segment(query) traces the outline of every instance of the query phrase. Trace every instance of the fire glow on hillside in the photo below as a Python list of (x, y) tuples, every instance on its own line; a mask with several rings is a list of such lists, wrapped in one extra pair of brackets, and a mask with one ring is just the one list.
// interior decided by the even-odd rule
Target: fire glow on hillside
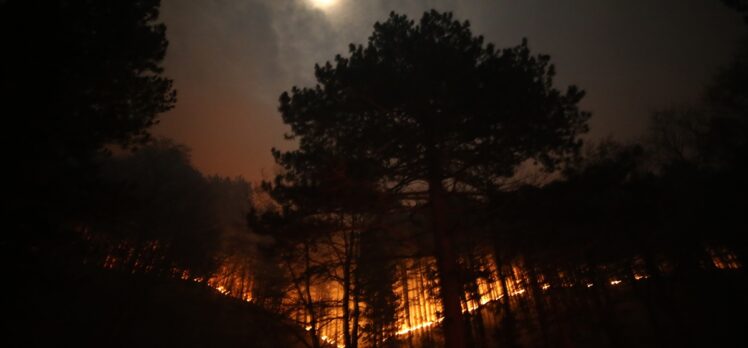
[[(393, 286), (393, 291), (399, 299), (396, 326), (391, 328), (395, 336), (416, 335), (432, 329), (444, 320), (437, 294), (438, 282), (433, 275), (435, 271), (435, 261), (431, 258), (403, 260), (401, 267), (402, 276)], [(479, 271), (485, 275), (476, 279), (474, 291), (466, 291), (463, 297), (462, 307), (463, 311), (472, 313), (501, 300), (507, 295), (511, 298), (515, 297), (528, 296), (532, 290), (533, 283), (528, 271), (520, 262), (506, 268), (503, 275), (499, 273), (491, 255), (487, 255), (481, 262), (485, 267)], [(205, 284), (223, 295), (232, 297), (248, 302), (253, 302), (252, 290), (255, 285), (251, 271), (237, 262), (227, 262), (219, 267), (217, 272), (211, 278), (192, 277), (189, 271), (173, 268), (173, 277)], [(316, 302), (328, 304), (325, 308), (321, 308), (318, 314), (328, 319), (321, 325), (318, 319), (316, 330), (318, 337), (329, 344), (342, 347), (343, 337), (343, 315), (341, 305), (343, 291), (337, 282), (319, 283), (313, 287), (311, 295)], [(543, 292), (550, 291), (555, 287), (562, 288), (580, 287), (590, 289), (600, 284), (585, 278), (575, 278), (561, 272), (553, 279), (541, 274), (536, 275), (535, 287)], [(733, 253), (725, 248), (708, 248), (713, 266), (721, 270), (732, 270), (742, 268)], [(308, 313), (302, 308), (294, 308), (295, 298), (294, 291), (288, 291), (284, 303), (288, 308), (288, 316), (308, 331), (312, 330), (312, 321)], [(624, 286), (628, 282), (647, 280), (650, 276), (640, 269), (634, 269), (631, 274), (605, 280), (612, 287)], [(125, 260), (108, 255), (103, 264), (104, 268), (115, 269), (125, 265)], [(142, 260), (132, 263), (142, 266)], [(142, 267), (141, 272), (147, 272), (148, 267)], [(126, 255), (134, 256), (134, 252)]]

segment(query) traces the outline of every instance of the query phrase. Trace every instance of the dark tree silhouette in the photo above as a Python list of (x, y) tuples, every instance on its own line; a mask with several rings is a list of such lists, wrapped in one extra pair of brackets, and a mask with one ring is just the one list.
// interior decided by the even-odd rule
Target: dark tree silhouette
[(460, 305), (462, 287), (452, 242), (457, 223), (451, 217), (447, 196), (454, 193), (479, 194), (495, 188), (505, 178), (512, 176), (517, 165), (531, 158), (546, 168), (551, 168), (578, 149), (580, 142), (576, 135), (585, 131), (588, 114), (579, 110), (577, 104), (585, 94), (572, 85), (564, 94), (553, 87), (554, 68), (546, 55), (532, 56), (526, 42), (514, 48), (498, 50), (472, 34), (469, 23), (454, 20), (452, 14), (430, 11), (417, 23), (393, 12), (385, 23), (377, 23), (366, 47), (350, 45), (350, 57), (336, 56), (335, 62), (314, 67), (318, 84), (315, 88), (294, 88), (280, 97), (283, 120), (293, 129), (289, 137), (298, 140), (300, 149), (283, 153), (275, 150), (276, 161), (287, 171), (281, 179), (298, 182), (299, 177), (320, 179), (331, 158), (340, 158), (346, 163), (362, 163), (364, 181), (401, 199), (428, 204), (440, 281), (446, 343), (448, 347), (465, 347), (465, 335)]
[[(228, 233), (229, 223), (221, 221), (222, 215), (229, 215), (228, 207), (218, 207), (228, 200), (218, 195), (223, 188), (208, 180), (190, 164), (187, 149), (166, 140), (158, 140), (129, 156), (119, 156), (108, 159), (101, 166), (101, 188), (95, 198), (95, 207), (82, 224), (90, 233), (93, 245), (100, 244), (105, 257), (116, 259), (109, 267), (142, 272), (156, 273), (165, 276), (173, 276), (173, 268), (189, 271), (191, 277), (209, 279), (216, 267), (216, 255), (222, 233)], [(234, 217), (242, 218), (242, 211), (234, 211)]]
[[(24, 223), (45, 215), (65, 216), (76, 211), (76, 207), (90, 189), (87, 180), (91, 175), (91, 160), (109, 144), (136, 145), (148, 139), (148, 127), (156, 123), (157, 115), (173, 107), (175, 98), (172, 81), (162, 75), (161, 63), (167, 48), (164, 25), (157, 22), (161, 0), (109, 1), (74, 0), (68, 1), (9, 0), (0, 2), (0, 36), (3, 53), (0, 57), (0, 98), (5, 116), (1, 147), (3, 160), (13, 165), (12, 179), (16, 184), (8, 195), (2, 209)], [(26, 213), (25, 218), (18, 218), (20, 212)]]
[[(745, 15), (748, 10), (748, 1), (744, 0), (722, 0), (723, 3), (729, 7), (740, 13)], [(744, 17), (744, 18), (748, 24), (748, 16)]]
[(748, 152), (748, 141), (746, 135), (748, 135), (748, 39), (743, 41), (737, 53), (730, 63), (717, 74), (706, 92), (707, 107), (710, 114), (708, 126), (708, 132), (705, 136), (704, 150), (715, 166), (727, 170), (734, 170), (745, 172), (746, 168), (746, 156)]

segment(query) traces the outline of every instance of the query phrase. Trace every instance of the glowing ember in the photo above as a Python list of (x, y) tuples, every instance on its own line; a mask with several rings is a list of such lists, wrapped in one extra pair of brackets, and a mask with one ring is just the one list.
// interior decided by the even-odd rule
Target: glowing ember
[(613, 280), (609, 282), (611, 283), (609, 284), (616, 286), (614, 285), (618, 285), (622, 283), (622, 281), (620, 280)]

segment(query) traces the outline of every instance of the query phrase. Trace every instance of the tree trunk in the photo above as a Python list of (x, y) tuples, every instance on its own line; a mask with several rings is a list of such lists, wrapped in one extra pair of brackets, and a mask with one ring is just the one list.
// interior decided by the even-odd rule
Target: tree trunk
[(534, 302), (537, 319), (541, 335), (542, 342), (542, 346), (547, 348), (551, 346), (549, 335), (548, 320), (544, 302), (544, 296), (541, 292), (540, 284), (538, 282), (538, 274), (535, 267), (535, 263), (526, 258), (526, 269), (528, 269), (530, 294)]
[(351, 256), (352, 249), (351, 244), (353, 243), (352, 238), (345, 236), (344, 244), (345, 252), (345, 257), (343, 267), (343, 285), (342, 308), (343, 334), (344, 342), (345, 347), (352, 347), (350, 331), (350, 319), (349, 306), (351, 279), (351, 270), (352, 254)]
[[(359, 330), (360, 308), (359, 304), (360, 300), (360, 292), (358, 270), (353, 271), (353, 276), (352, 283), (353, 281), (352, 294), (353, 316), (351, 322), (352, 322), (351, 337), (351, 348), (357, 348), (358, 346)], [(357, 260), (359, 256), (359, 247), (358, 243), (353, 245), (353, 253), (352, 251), (353, 259)]]
[(433, 175), (429, 182), (429, 200), (431, 204), (432, 221), (435, 245), (435, 252), (440, 284), (440, 294), (444, 316), (443, 324), (446, 348), (460, 348), (465, 347), (465, 329), (462, 316), (460, 300), (460, 293), (462, 289), (459, 279), (456, 257), (448, 229), (448, 209), (443, 186), (439, 175)]
[[(401, 268), (401, 279), (403, 291), (403, 305), (405, 312), (405, 324), (408, 328), (412, 328), (412, 323), (411, 319), (409, 295), (410, 293), (408, 283), (408, 271), (407, 264), (404, 264)], [(413, 347), (412, 332), (407, 332), (408, 347)]]
[(312, 340), (313, 348), (321, 348), (321, 345), (317, 325), (317, 321), (313, 298), (311, 294), (311, 275), (310, 271), (311, 267), (310, 262), (310, 250), (309, 243), (304, 243), (305, 270), (304, 279), (304, 289), (307, 300), (306, 305), (310, 319), (309, 324), (310, 328), (309, 332)]
[(504, 268), (504, 264), (500, 253), (500, 249), (496, 244), (494, 247), (494, 259), (495, 259), (498, 276), (501, 284), (502, 294), (502, 299), (501, 303), (503, 311), (503, 318), (501, 328), (504, 332), (499, 332), (499, 337), (502, 337), (506, 347), (517, 347), (518, 345), (515, 338), (516, 334), (516, 331), (514, 314), (511, 307), (511, 302), (507, 281), (507, 276)]

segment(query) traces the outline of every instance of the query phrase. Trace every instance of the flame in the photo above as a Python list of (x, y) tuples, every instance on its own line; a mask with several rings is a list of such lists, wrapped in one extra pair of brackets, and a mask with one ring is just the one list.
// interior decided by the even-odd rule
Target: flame
[[(434, 258), (403, 260), (403, 275), (393, 287), (393, 291), (400, 298), (403, 305), (398, 310), (396, 322), (392, 332), (397, 336), (412, 334), (431, 329), (443, 320), (441, 302), (432, 290), (438, 288), (438, 280), (428, 276), (436, 271), (436, 263)], [(484, 275), (475, 280), (475, 287), (471, 293), (466, 292), (462, 304), (463, 313), (478, 311), (487, 304), (500, 300), (507, 294), (511, 297), (526, 295), (529, 284), (528, 273), (517, 264), (509, 265), (504, 269), (504, 282), (500, 281), (498, 268), (491, 256), (487, 256), (478, 263), (483, 265), (480, 270)], [(227, 259), (211, 277), (194, 276), (190, 271), (174, 267), (170, 270), (171, 276), (183, 280), (206, 284), (222, 295), (229, 296), (249, 302), (253, 302), (252, 291), (254, 281), (250, 271), (242, 260)], [(316, 333), (324, 343), (342, 348), (343, 317), (341, 304), (325, 308), (321, 316), (325, 318), (323, 324), (317, 321)], [(137, 271), (147, 272), (152, 268), (129, 244), (123, 243), (115, 248), (116, 253), (105, 257), (101, 265), (108, 269), (132, 266)], [(342, 284), (327, 280), (317, 282), (312, 290), (312, 301), (323, 303), (342, 303)], [(578, 279), (560, 272), (554, 282), (541, 273), (535, 280), (543, 291), (547, 291), (554, 287), (568, 288), (581, 285), (591, 289), (595, 284), (591, 282), (579, 282)], [(737, 269), (742, 267), (735, 254), (726, 248), (706, 248), (715, 268), (725, 270)], [(301, 308), (290, 314), (307, 332), (312, 330), (311, 321), (307, 313)], [(633, 280), (639, 281), (650, 277), (643, 269), (633, 267)], [(291, 305), (298, 300), (292, 291), (283, 301), (284, 305)], [(623, 279), (609, 279), (609, 285), (616, 286), (623, 284)], [(158, 244), (149, 244), (148, 248), (158, 248)], [(365, 307), (363, 303), (358, 304)]]
[(430, 321), (419, 324), (412, 327), (406, 327), (408, 326), (401, 328), (398, 332), (397, 330), (396, 335), (402, 335), (415, 331), (430, 327), (437, 323), (442, 321), (444, 319), (442, 318), (439, 319), (435, 321)]
[(707, 251), (711, 258), (712, 263), (715, 268), (722, 270), (733, 270), (740, 269), (742, 265), (740, 263), (736, 255), (732, 251), (725, 247), (707, 247)]

